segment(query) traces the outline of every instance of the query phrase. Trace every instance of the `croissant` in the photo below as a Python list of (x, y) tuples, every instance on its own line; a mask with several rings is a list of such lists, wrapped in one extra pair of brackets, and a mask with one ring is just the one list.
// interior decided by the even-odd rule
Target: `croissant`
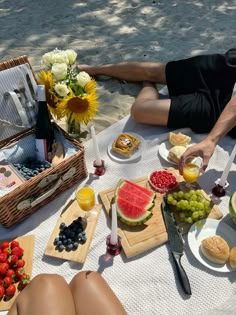
[(181, 133), (177, 133), (171, 132), (169, 134), (169, 142), (170, 142), (172, 146), (182, 146), (187, 147), (187, 146), (190, 142), (191, 141), (191, 137), (188, 136)]
[(113, 143), (112, 146), (112, 150), (117, 153), (125, 157), (130, 157), (135, 151), (139, 146), (141, 144), (141, 140), (136, 137), (133, 135), (126, 133), (122, 133), (124, 134), (120, 134)]

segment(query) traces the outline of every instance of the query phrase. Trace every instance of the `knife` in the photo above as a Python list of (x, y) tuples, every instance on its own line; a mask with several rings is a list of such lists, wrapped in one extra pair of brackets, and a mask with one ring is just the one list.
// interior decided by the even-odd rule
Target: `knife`
[(178, 277), (185, 294), (190, 295), (192, 294), (190, 285), (189, 280), (185, 271), (181, 263), (181, 258), (183, 254), (184, 244), (184, 243), (183, 239), (176, 222), (175, 218), (171, 209), (167, 202), (166, 196), (164, 196), (163, 199), (161, 206), (162, 213), (167, 232), (170, 249), (173, 257), (177, 272)]

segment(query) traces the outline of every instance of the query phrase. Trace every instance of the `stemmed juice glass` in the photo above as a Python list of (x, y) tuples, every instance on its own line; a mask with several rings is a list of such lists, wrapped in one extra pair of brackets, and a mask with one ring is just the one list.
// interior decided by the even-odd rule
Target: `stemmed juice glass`
[(200, 175), (203, 163), (202, 158), (200, 157), (188, 156), (188, 157), (184, 159), (183, 168), (183, 178), (185, 179), (187, 188), (193, 188), (197, 185), (193, 184), (196, 182)]
[(94, 209), (95, 203), (95, 193), (92, 187), (87, 185), (78, 189), (76, 193), (76, 198), (79, 206), (82, 210), (86, 212), (85, 216), (84, 217), (88, 222), (93, 220), (95, 219), (97, 215), (97, 211)]

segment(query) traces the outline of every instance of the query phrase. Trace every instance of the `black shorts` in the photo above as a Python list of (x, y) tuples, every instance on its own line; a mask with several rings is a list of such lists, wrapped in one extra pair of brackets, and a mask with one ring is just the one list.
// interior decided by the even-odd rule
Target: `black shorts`
[[(231, 98), (236, 78), (236, 66), (230, 63), (229, 64), (228, 53), (224, 54), (202, 55), (182, 60), (169, 62), (166, 66), (166, 79), (170, 97), (171, 103), (168, 121), (168, 127), (177, 128), (190, 127), (194, 132), (201, 133), (206, 133), (210, 131), (216, 122), (224, 108)], [(236, 135), (236, 129), (231, 131)], [(236, 49), (230, 50), (236, 53)]]

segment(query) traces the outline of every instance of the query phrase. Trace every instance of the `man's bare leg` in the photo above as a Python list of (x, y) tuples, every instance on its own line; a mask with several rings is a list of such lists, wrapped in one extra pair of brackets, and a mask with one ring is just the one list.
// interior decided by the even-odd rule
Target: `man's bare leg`
[(143, 82), (143, 86), (131, 108), (131, 115), (134, 120), (140, 123), (149, 124), (154, 125), (167, 126), (168, 119), (170, 106), (170, 99), (160, 100), (158, 92), (156, 89), (155, 85), (150, 82)]
[(78, 273), (72, 280), (70, 284), (71, 291), (73, 295), (77, 315), (125, 315), (127, 314), (122, 305), (112, 290), (106, 282), (99, 273), (95, 272), (88, 271), (84, 271)]
[(23, 290), (16, 299), (14, 303), (8, 313), (8, 315), (66, 315), (76, 315), (73, 297), (70, 289), (64, 278), (58, 275), (48, 274), (43, 274), (35, 277)]
[(123, 80), (136, 82), (139, 81), (148, 81), (157, 83), (162, 84), (166, 84), (166, 77), (165, 72), (166, 64), (162, 63), (150, 62), (121, 62), (121, 63), (98, 65), (99, 66), (82, 65), (78, 65), (78, 67), (81, 71), (85, 71), (92, 76), (99, 75), (104, 75)]

